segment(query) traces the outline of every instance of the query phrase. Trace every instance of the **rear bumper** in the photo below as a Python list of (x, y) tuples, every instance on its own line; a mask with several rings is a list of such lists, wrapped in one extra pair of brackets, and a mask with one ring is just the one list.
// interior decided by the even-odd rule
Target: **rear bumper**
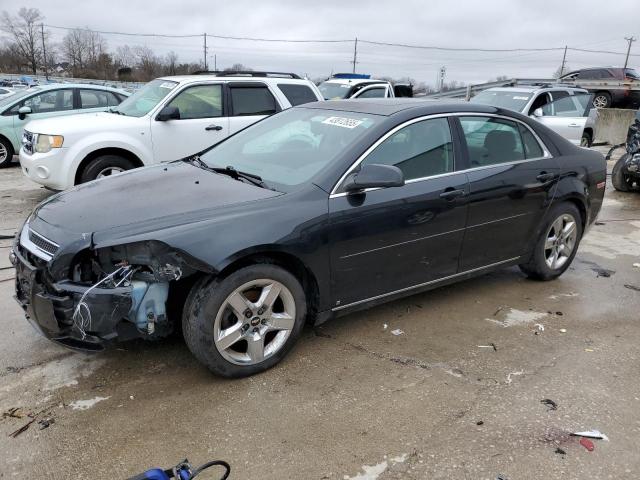
[(27, 321), (43, 336), (55, 342), (72, 349), (86, 351), (100, 351), (112, 340), (116, 338), (121, 324), (129, 323), (122, 321), (127, 315), (131, 307), (130, 290), (126, 288), (112, 289), (94, 289), (86, 295), (85, 301), (90, 305), (90, 321), (80, 328), (78, 322), (73, 320), (75, 308), (89, 287), (68, 282), (50, 283), (47, 278), (46, 263), (29, 253), (16, 241), (13, 246), (11, 259), (16, 269), (15, 290), (15, 299), (24, 311)]

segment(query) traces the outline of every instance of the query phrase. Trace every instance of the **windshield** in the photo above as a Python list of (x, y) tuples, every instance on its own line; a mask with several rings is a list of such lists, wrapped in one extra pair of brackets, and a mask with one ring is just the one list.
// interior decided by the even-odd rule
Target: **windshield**
[(324, 98), (326, 100), (342, 99), (347, 98), (352, 88), (351, 84), (338, 83), (326, 81), (322, 83), (318, 87)]
[(230, 166), (239, 171), (260, 176), (269, 187), (285, 192), (292, 191), (297, 186), (307, 182), (339, 156), (344, 150), (355, 143), (373, 126), (380, 122), (383, 117), (349, 112), (309, 109), (297, 107), (272, 116), (242, 131), (204, 153), (201, 158), (208, 166), (222, 168)]
[(147, 114), (171, 92), (179, 83), (167, 80), (157, 79), (148, 83), (117, 106), (117, 111), (125, 115), (135, 117), (141, 117)]
[(0, 109), (1, 109), (7, 106), (12, 105), (17, 101), (23, 98), (36, 92), (42, 89), (38, 87), (33, 87), (26, 90), (21, 90), (14, 93), (0, 100)]
[(506, 91), (492, 91), (488, 90), (480, 93), (471, 99), (469, 102), (506, 108), (518, 112), (522, 112), (532, 95), (526, 92)]

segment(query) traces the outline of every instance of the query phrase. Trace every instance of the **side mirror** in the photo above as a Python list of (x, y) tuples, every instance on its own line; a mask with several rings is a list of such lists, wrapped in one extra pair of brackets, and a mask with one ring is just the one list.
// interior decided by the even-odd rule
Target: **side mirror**
[(180, 119), (180, 113), (178, 108), (173, 106), (165, 106), (158, 114), (156, 117), (156, 121), (165, 121), (177, 119)]
[(396, 166), (376, 164), (366, 164), (361, 166), (360, 170), (349, 176), (344, 186), (344, 190), (349, 193), (359, 192), (365, 189), (372, 188), (386, 188), (403, 186), (405, 183), (404, 176), (401, 170)]
[(18, 115), (21, 120), (23, 120), (27, 115), (32, 113), (32, 111), (31, 107), (26, 106), (22, 106), (18, 111)]
[(533, 115), (533, 116), (537, 118), (545, 116), (542, 108), (538, 108), (534, 110)]

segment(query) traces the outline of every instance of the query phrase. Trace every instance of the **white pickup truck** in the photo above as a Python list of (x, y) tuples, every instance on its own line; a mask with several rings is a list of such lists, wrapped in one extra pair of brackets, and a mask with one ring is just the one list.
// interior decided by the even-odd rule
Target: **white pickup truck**
[(380, 98), (409, 97), (413, 97), (413, 89), (411, 85), (405, 84), (398, 84), (392, 85), (389, 81), (372, 79), (368, 74), (352, 74), (342, 73), (336, 74), (324, 82), (320, 83), (319, 88), (325, 100), (346, 99), (363, 99)]
[(319, 90), (311, 81), (302, 79), (296, 75), (273, 72), (224, 72), (159, 78), (150, 82), (109, 112), (77, 115), (32, 121), (25, 126), (20, 157), (23, 173), (32, 180), (53, 190), (63, 190), (78, 184), (146, 165), (179, 159), (205, 149), (266, 116), (296, 105), (324, 99)]

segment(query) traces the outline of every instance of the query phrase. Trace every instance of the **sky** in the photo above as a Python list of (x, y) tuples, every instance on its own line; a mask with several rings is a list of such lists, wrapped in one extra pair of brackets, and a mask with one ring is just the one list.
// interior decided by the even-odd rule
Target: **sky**
[[(22, 6), (38, 8), (45, 15), (45, 24), (64, 27), (80, 27), (106, 31), (183, 35), (207, 33), (211, 35), (302, 40), (350, 40), (344, 43), (286, 43), (209, 39), (209, 68), (223, 68), (239, 62), (256, 70), (290, 71), (316, 78), (335, 72), (351, 71), (355, 38), (371, 41), (444, 47), (493, 49), (569, 47), (626, 52), (627, 43), (623, 37), (634, 36), (640, 39), (639, 0), (610, 0), (603, 15), (602, 0), (561, 1), (557, 0), (404, 0), (400, 2), (378, 1), (322, 0), (313, 3), (296, 0), (227, 1), (165, 0), (144, 1), (100, 0), (67, 1), (51, 0), (0, 0), (0, 9), (14, 13)], [(405, 76), (434, 85), (441, 66), (446, 67), (446, 81), (480, 83), (504, 75), (510, 77), (549, 78), (562, 62), (563, 51), (541, 52), (450, 52), (372, 45), (359, 41), (357, 72), (397, 78)], [(150, 46), (160, 55), (174, 50), (181, 61), (203, 61), (203, 38), (153, 38), (104, 35), (111, 50), (123, 44)], [(573, 69), (591, 66), (623, 66), (624, 55), (585, 53), (568, 51), (566, 64)], [(632, 45), (629, 67), (640, 66), (640, 41)], [(50, 29), (53, 41), (60, 41), (65, 34), (64, 30)]]

